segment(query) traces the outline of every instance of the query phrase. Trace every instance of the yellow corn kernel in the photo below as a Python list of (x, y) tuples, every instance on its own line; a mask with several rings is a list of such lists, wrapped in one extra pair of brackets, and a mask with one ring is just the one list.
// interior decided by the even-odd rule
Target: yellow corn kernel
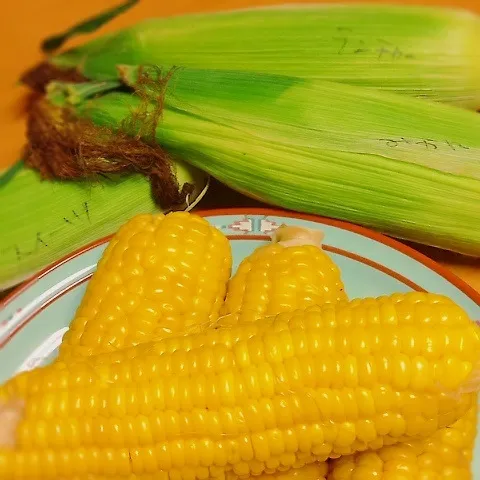
[[(290, 468), (286, 470), (281, 467), (277, 467), (276, 471), (269, 474), (267, 473), (263, 473), (257, 476), (251, 477), (260, 480), (325, 480), (328, 472), (328, 466), (326, 462), (320, 462), (309, 464), (299, 468)], [(236, 480), (243, 477), (240, 472), (229, 472), (226, 476), (226, 480)]]
[[(38, 389), (25, 398), (12, 386), (10, 394), (25, 402), (14, 449), (0, 448), (0, 478), (33, 480), (37, 474), (36, 466), (41, 461), (45, 479), (77, 476), (78, 462), (71, 459), (85, 458), (86, 473), (114, 478), (130, 475), (145, 475), (159, 471), (166, 471), (169, 479), (201, 479), (205, 468), (248, 475), (274, 472), (278, 468), (298, 467), (336, 455), (353, 453), (358, 449), (412, 440), (412, 435), (425, 437), (455, 421), (468, 411), (476, 395), (461, 391), (466, 372), (471, 372), (480, 359), (480, 328), (472, 321), (459, 321), (458, 310), (427, 295), (406, 294), (401, 298), (381, 298), (375, 302), (390, 314), (374, 320), (354, 315), (344, 322), (345, 304), (277, 315), (269, 327), (227, 346), (221, 343), (223, 329), (213, 329), (209, 338), (213, 344), (190, 350), (198, 353), (220, 347), (234, 359), (230, 366), (216, 365), (199, 372), (193, 366), (166, 376), (158, 375), (159, 365), (177, 365), (173, 358), (183, 351), (143, 356), (119, 361), (120, 352), (114, 353), (115, 363), (102, 363), (98, 373), (92, 371), (92, 357), (67, 366), (56, 365), (39, 369), (33, 377)], [(405, 353), (414, 339), (423, 359), (420, 369)], [(396, 382), (395, 373), (408, 359), (411, 381)], [(464, 371), (454, 376), (448, 367), (451, 362), (464, 365)], [(131, 373), (122, 377), (118, 375), (119, 363)], [(351, 311), (362, 311), (362, 302), (356, 301)], [(356, 375), (352, 365), (364, 371), (363, 376)], [(77, 373), (81, 370), (92, 375), (84, 379)], [(427, 464), (432, 453), (427, 451), (423, 461)], [(371, 308), (375, 301), (368, 299), (363, 302)], [(23, 378), (23, 386), (29, 382), (28, 372)], [(427, 377), (425, 381), (413, 382), (419, 376)], [(42, 374), (48, 387), (42, 389)], [(404, 303), (412, 307), (409, 315)], [(392, 311), (396, 321), (391, 324)]]
[(175, 212), (167, 215), (139, 215), (120, 228), (109, 244), (92, 278), (74, 319), (64, 337), (60, 350), (60, 360), (75, 355), (90, 355), (134, 345), (156, 338), (182, 333), (195, 326), (202, 327), (215, 321), (225, 297), (226, 286), (231, 270), (231, 254), (229, 242), (223, 234), (201, 217), (185, 212)]
[(426, 479), (445, 480), (472, 480), (471, 464), (477, 428), (477, 419), (478, 401), (475, 397), (472, 406), (465, 415), (452, 425), (440, 429), (430, 437), (417, 439), (382, 448), (374, 452), (364, 452), (331, 461), (328, 480), (361, 480), (365, 479), (384, 480), (422, 480)]
[(236, 273), (229, 282), (225, 303), (222, 309), (222, 315), (240, 311), (239, 320), (242, 322), (251, 321), (261, 317), (327, 303), (333, 303), (347, 299), (339, 270), (331, 258), (322, 248), (321, 243), (323, 236), (322, 232), (296, 227), (287, 227), (283, 226), (276, 231), (272, 242), (257, 249), (242, 261)]

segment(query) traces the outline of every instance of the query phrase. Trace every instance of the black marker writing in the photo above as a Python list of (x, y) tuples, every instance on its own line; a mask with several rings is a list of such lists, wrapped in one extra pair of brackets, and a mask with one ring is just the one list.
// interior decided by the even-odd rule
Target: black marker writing
[(90, 214), (88, 204), (89, 203), (85, 201), (84, 204), (84, 210), (87, 216), (87, 218), (89, 222), (91, 221), (90, 218)]
[(366, 53), (370, 50), (367, 48), (365, 48), (365, 42), (362, 40), (360, 40), (359, 43), (361, 46), (358, 48), (354, 50), (354, 54)]
[(36, 235), (37, 241), (37, 246), (39, 243), (46, 247), (48, 247), (48, 244), (42, 239), (40, 235), (41, 235), (38, 231), (37, 233), (37, 237)]
[(379, 141), (384, 141), (388, 147), (396, 147), (400, 144), (403, 143), (410, 144), (411, 142), (403, 137), (399, 138), (401, 139), (386, 139), (388, 138), (379, 139)]
[(438, 148), (438, 147), (434, 142), (434, 140), (428, 139), (423, 139), (425, 140), (420, 140), (422, 141), (414, 142), (418, 145), (423, 145), (427, 150), (431, 148), (435, 149), (436, 151)]
[(339, 42), (339, 47), (337, 51), (339, 55), (351, 53), (356, 55), (363, 54), (371, 54), (376, 56), (378, 60), (394, 60), (404, 58), (413, 59), (415, 55), (403, 51), (399, 46), (394, 44), (383, 38), (378, 38), (374, 40), (370, 39), (368, 40), (369, 44), (367, 45), (366, 40), (360, 39), (353, 29), (345, 27), (337, 27), (336, 29), (339, 35), (331, 38), (336, 42)]
[(73, 226), (79, 223), (86, 222), (91, 224), (90, 209), (88, 202), (84, 201), (81, 205), (81, 209), (71, 210), (72, 216), (68, 217), (68, 216), (61, 217), (62, 225), (58, 225), (53, 229), (48, 231), (36, 232), (35, 237), (26, 240), (26, 243), (22, 242), (22, 244), (12, 244), (1, 251), (4, 252), (9, 255), (15, 256), (17, 263), (28, 257), (35, 254), (44, 248), (48, 248), (50, 244), (54, 243), (55, 235), (67, 225)]
[(444, 142), (454, 151), (455, 151), (459, 148), (465, 149), (468, 150), (469, 148), (469, 147), (462, 145), (458, 143), (453, 143), (447, 140)]
[(433, 150), (444, 149), (449, 148), (455, 151), (461, 148), (465, 150), (469, 150), (469, 147), (456, 143), (452, 142), (448, 140), (443, 141), (439, 141), (432, 139), (427, 139), (423, 138), (419, 139), (408, 139), (404, 137), (398, 138), (379, 138), (378, 141), (385, 143), (386, 146), (392, 148), (400, 147), (402, 144), (407, 145), (412, 145), (422, 147), (426, 150)]
[(342, 42), (341, 45), (340, 49), (337, 52), (337, 54), (343, 54), (344, 51), (348, 43), (348, 39), (344, 37), (342, 38), (337, 37), (333, 37), (334, 40), (338, 40)]

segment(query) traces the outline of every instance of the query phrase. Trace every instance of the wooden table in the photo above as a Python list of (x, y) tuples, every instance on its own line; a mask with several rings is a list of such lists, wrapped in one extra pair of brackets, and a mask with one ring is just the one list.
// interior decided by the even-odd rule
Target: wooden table
[[(0, 78), (0, 119), (2, 127), (2, 142), (0, 142), (0, 170), (11, 164), (19, 158), (24, 141), (24, 113), (26, 102), (26, 92), (15, 84), (20, 75), (25, 69), (41, 59), (39, 48), (40, 41), (46, 36), (61, 31), (78, 21), (108, 7), (118, 4), (121, 0), (74, 0), (70, 2), (63, 0), (44, 0), (37, 2), (30, 0), (17, 0), (6, 3), (2, 8), (2, 16), (0, 32), (0, 45), (2, 45), (2, 74)], [(111, 31), (150, 16), (164, 16), (187, 12), (223, 10), (258, 5), (271, 5), (281, 3), (288, 3), (289, 0), (179, 0), (175, 2), (165, 2), (157, 0), (143, 0), (137, 6), (102, 29), (102, 32)], [(429, 248), (413, 246), (448, 268), (478, 291), (480, 291), (480, 259), (472, 259)], [(250, 205), (255, 203), (216, 184), (211, 190), (202, 207), (206, 208), (221, 205), (239, 206)], [(480, 1), (474, 0), (402, 0), (406, 4), (419, 4), (454, 5), (480, 11)], [(309, 0), (301, 0), (301, 3), (316, 3)], [(345, 0), (329, 0), (332, 2)]]

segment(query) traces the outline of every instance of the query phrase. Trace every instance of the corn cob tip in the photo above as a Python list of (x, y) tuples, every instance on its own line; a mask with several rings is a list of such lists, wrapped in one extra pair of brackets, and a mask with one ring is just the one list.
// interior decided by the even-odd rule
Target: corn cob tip
[(470, 374), (467, 378), (465, 382), (460, 386), (457, 393), (459, 394), (470, 393), (476, 393), (480, 392), (480, 358), (473, 366), (472, 370)]
[(15, 447), (16, 441), (16, 434), (17, 428), (22, 416), (24, 405), (22, 401), (18, 400), (11, 400), (0, 403), (0, 424), (2, 427), (0, 430), (0, 448), (11, 448)]
[(321, 248), (324, 237), (324, 234), (321, 230), (311, 229), (303, 227), (290, 226), (282, 224), (275, 232), (272, 236), (272, 242), (277, 243), (285, 247), (311, 245)]

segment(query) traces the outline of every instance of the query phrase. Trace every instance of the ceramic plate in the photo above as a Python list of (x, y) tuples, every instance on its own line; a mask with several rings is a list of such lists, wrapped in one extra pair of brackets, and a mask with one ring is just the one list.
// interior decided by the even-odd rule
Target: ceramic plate
[[(480, 320), (480, 295), (457, 278), (424, 256), (393, 240), (365, 229), (342, 222), (311, 216), (293, 214), (276, 210), (235, 209), (229, 210), (201, 212), (204, 216), (231, 239), (235, 269), (243, 258), (268, 239), (269, 235), (282, 224), (321, 228), (325, 233), (325, 247), (341, 269), (349, 298), (380, 295), (414, 290), (421, 291), (425, 290), (447, 295), (465, 309), (473, 319)], [(32, 280), (21, 287), (5, 300), (0, 313), (0, 384), (18, 371), (29, 369), (49, 362), (55, 355), (62, 336), (73, 317), (99, 259), (107, 245), (108, 239), (103, 239), (78, 251), (44, 271)], [(474, 468), (475, 480), (480, 480), (480, 440), (477, 439)]]

